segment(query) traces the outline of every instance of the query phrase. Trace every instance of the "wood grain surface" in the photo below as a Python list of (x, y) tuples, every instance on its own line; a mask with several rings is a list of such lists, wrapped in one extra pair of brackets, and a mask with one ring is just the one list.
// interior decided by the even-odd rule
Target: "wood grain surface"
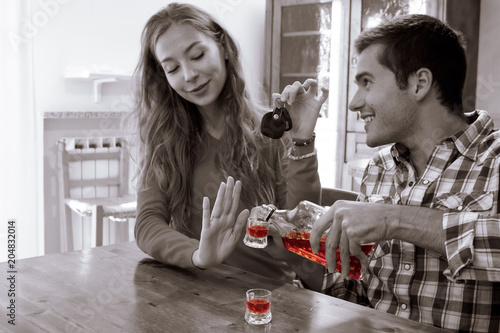
[[(16, 303), (15, 326), (8, 324), (6, 293), (10, 282), (5, 278), (1, 279), (1, 296), (3, 312), (0, 327), (1, 332), (161, 332), (354, 332), (358, 333), (387, 332), (435, 333), (444, 331), (315, 292), (299, 288), (226, 265), (221, 265), (206, 270), (177, 268), (160, 263), (150, 258), (139, 249), (134, 242), (130, 242), (80, 251), (55, 254), (16, 261)], [(245, 292), (251, 288), (265, 288), (272, 291), (272, 322), (263, 326), (254, 326), (244, 322)], [(4, 274), (7, 274), (6, 263), (2, 263)]]

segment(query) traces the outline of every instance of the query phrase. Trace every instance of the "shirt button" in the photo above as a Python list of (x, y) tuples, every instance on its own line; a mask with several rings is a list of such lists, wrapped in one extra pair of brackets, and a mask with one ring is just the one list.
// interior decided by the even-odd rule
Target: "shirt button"
[(410, 270), (411, 266), (410, 264), (405, 264), (404, 266), (405, 270)]
[(400, 304), (402, 305), (400, 306), (402, 310), (406, 310), (407, 309), (407, 305), (403, 303), (404, 304)]
[(457, 210), (462, 210), (463, 209), (463, 205), (462, 207), (461, 205), (457, 207)]
[(408, 187), (412, 187), (414, 183), (413, 181), (410, 181), (408, 185), (410, 186)]
[(425, 185), (429, 184), (429, 180), (425, 179), (421, 182)]

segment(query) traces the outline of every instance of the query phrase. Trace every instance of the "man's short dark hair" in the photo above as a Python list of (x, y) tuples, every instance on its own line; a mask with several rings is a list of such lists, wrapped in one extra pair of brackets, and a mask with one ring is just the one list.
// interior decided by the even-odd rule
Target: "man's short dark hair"
[(392, 71), (395, 75), (397, 83), (400, 89), (406, 89), (408, 82), (409, 75), (414, 73), (421, 68), (428, 68), (433, 73), (433, 84), (437, 89), (438, 96), (440, 103), (448, 108), (452, 112), (463, 117), (462, 96), (467, 67), (464, 36), (460, 32), (456, 31), (438, 19), (427, 15), (415, 14), (402, 16), (384, 22), (375, 28), (362, 32), (355, 42), (355, 47), (358, 54), (370, 46), (375, 44), (383, 46), (377, 58), (380, 64)]

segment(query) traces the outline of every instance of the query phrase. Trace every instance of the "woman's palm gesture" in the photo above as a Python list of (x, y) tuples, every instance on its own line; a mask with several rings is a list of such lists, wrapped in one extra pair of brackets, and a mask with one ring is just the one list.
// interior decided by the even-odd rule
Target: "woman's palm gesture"
[(197, 267), (204, 268), (222, 263), (234, 250), (240, 238), (250, 212), (247, 209), (243, 210), (236, 219), (236, 214), (239, 204), (239, 200), (241, 192), (241, 181), (234, 182), (233, 177), (228, 177), (227, 184), (221, 183), (213, 209), (210, 215), (210, 202), (208, 198), (204, 196), (203, 205), (202, 229), (200, 239), (199, 248), (193, 253), (193, 262)]

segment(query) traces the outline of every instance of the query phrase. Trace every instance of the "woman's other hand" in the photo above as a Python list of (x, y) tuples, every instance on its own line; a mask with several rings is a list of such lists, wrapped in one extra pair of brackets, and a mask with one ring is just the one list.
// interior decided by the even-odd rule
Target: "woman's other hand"
[(246, 209), (244, 210), (236, 217), (241, 191), (241, 181), (234, 182), (233, 177), (228, 177), (227, 184), (221, 183), (212, 212), (210, 212), (210, 202), (208, 198), (204, 196), (203, 205), (202, 229), (200, 239), (199, 247), (193, 254), (192, 260), (195, 266), (201, 268), (205, 268), (222, 263), (234, 250), (245, 226), (250, 212)]

